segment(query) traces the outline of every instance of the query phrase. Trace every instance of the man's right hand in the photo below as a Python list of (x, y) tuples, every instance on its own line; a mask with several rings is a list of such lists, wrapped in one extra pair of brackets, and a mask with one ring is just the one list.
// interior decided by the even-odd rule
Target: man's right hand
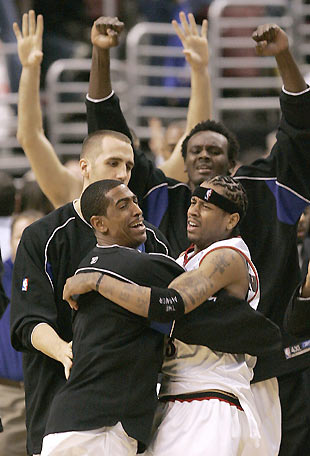
[(13, 30), (15, 34), (17, 41), (18, 49), (18, 53), (21, 63), (24, 67), (29, 66), (33, 66), (40, 65), (43, 57), (42, 48), (43, 22), (43, 15), (38, 15), (36, 23), (35, 12), (30, 9), (29, 14), (25, 13), (22, 20), (22, 33), (16, 21), (13, 25)]
[(119, 43), (119, 37), (124, 27), (124, 22), (119, 21), (117, 17), (108, 17), (102, 16), (95, 21), (92, 27), (91, 34), (91, 41), (93, 45), (98, 47), (102, 49), (109, 49), (118, 45)]

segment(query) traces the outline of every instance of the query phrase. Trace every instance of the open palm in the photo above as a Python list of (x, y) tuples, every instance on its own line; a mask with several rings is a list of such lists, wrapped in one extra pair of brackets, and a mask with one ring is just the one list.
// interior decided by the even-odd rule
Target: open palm
[(28, 66), (37, 65), (41, 63), (43, 55), (42, 50), (43, 21), (42, 15), (38, 15), (36, 22), (35, 13), (32, 9), (29, 14), (25, 13), (22, 20), (22, 32), (17, 23), (13, 23), (13, 28), (17, 41), (18, 49), (18, 53), (22, 66)]
[(189, 64), (193, 67), (199, 68), (208, 64), (209, 57), (207, 37), (207, 26), (208, 24), (206, 18), (202, 23), (200, 36), (199, 34), (197, 25), (194, 18), (193, 14), (188, 14), (188, 21), (185, 14), (186, 13), (182, 12), (180, 14), (180, 19), (182, 27), (173, 19), (172, 24), (176, 32), (182, 43), (184, 49), (183, 52)]

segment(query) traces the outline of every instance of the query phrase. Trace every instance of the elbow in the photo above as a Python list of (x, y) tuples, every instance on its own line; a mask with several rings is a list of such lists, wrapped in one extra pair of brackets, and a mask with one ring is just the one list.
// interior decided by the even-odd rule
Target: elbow
[[(25, 127), (26, 128), (22, 128), (18, 127), (16, 136), (17, 140), (21, 147), (25, 150), (32, 147), (37, 141), (41, 141), (42, 130), (37, 129), (32, 126), (30, 127)], [(44, 132), (43, 135), (44, 137)]]
[(31, 142), (31, 134), (25, 134), (25, 133), (18, 130), (16, 136), (17, 140), (21, 147), (25, 150), (30, 146)]

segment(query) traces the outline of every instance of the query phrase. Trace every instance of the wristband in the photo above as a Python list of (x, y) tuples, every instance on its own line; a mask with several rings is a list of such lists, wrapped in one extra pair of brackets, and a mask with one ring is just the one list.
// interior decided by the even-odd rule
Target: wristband
[(166, 288), (151, 287), (151, 292), (149, 308), (148, 315), (148, 319), (159, 322), (169, 322), (178, 318), (184, 315), (185, 309), (184, 302), (180, 294), (175, 290), (171, 288), (165, 289)]
[(104, 275), (104, 273), (101, 273), (101, 274), (98, 279), (96, 283), (95, 290), (95, 291), (99, 293), (99, 287), (102, 279)]

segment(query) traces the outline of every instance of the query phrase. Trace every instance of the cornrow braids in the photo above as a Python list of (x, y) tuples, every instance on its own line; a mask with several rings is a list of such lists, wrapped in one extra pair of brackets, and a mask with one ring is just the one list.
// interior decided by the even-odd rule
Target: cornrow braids
[(241, 210), (243, 214), (245, 214), (248, 206), (248, 200), (246, 192), (244, 188), (241, 183), (237, 180), (230, 176), (224, 176), (220, 176), (216, 176), (207, 183), (212, 185), (217, 186), (223, 189), (223, 195), (227, 198), (235, 203)]

